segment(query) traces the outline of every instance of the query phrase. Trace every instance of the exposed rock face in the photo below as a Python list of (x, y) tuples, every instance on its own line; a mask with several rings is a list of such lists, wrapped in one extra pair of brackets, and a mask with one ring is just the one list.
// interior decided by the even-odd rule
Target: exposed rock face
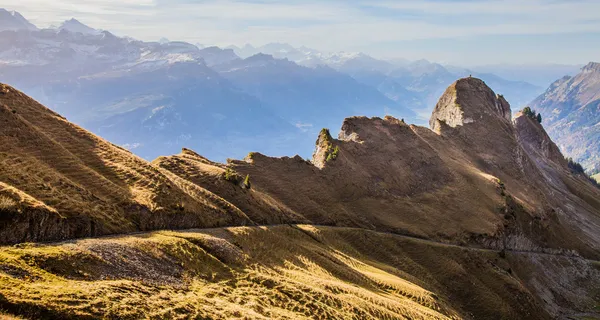
[(328, 129), (323, 129), (319, 134), (316, 144), (315, 150), (313, 154), (313, 158), (312, 160), (315, 166), (322, 169), (327, 161), (328, 156), (333, 150), (333, 145), (332, 143), (333, 139)]
[(572, 77), (566, 76), (552, 84), (547, 90), (530, 104), (531, 108), (541, 113), (543, 117), (543, 122), (550, 135), (566, 156), (572, 157), (586, 168), (591, 170), (600, 168), (600, 63), (592, 62), (582, 68), (580, 73)]
[(518, 133), (518, 137), (523, 146), (531, 153), (537, 153), (542, 158), (547, 159), (555, 163), (564, 167), (567, 163), (565, 158), (562, 154), (560, 150), (547, 134), (540, 123), (533, 119), (519, 112), (513, 121), (516, 129)]
[[(438, 102), (433, 112), (430, 122), (430, 127), (438, 133), (441, 129), (441, 122), (453, 128), (478, 121), (485, 121), (484, 118), (492, 116), (493, 117), (499, 116), (510, 121), (510, 105), (502, 96), (498, 96), (480, 79), (470, 77), (461, 79), (449, 86)], [(462, 107), (467, 105), (474, 106), (479, 106), (476, 108), (469, 108), (465, 109)]]

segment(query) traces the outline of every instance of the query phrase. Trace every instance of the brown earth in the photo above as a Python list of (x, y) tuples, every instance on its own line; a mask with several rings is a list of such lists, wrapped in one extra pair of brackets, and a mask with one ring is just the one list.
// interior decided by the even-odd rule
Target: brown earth
[[(449, 87), (434, 109), (430, 123), (433, 130), (404, 123), (396, 118), (346, 118), (336, 140), (324, 129), (319, 136), (312, 162), (296, 157), (272, 158), (253, 152), (245, 159), (219, 165), (185, 148), (181, 154), (159, 158), (150, 163), (78, 127), (9, 86), (2, 85), (0, 97), (0, 239), (3, 244), (67, 239), (150, 230), (270, 225), (262, 227), (202, 230), (69, 242), (53, 245), (21, 245), (2, 249), (0, 271), (2, 282), (0, 306), (15, 314), (42, 317), (178, 318), (190, 313), (202, 318), (214, 311), (214, 318), (308, 317), (316, 307), (325, 318), (363, 317), (390, 318), (536, 319), (597, 316), (599, 285), (596, 260), (600, 260), (600, 191), (584, 177), (571, 174), (560, 151), (540, 124), (520, 114), (513, 120), (508, 102), (477, 78), (462, 78)], [(286, 283), (284, 292), (277, 291), (277, 283)]]
[(264, 319), (348, 319), (545, 319), (568, 317), (572, 319), (593, 315), (593, 307), (597, 305), (600, 271), (598, 263), (575, 257), (510, 251), (500, 254), (496, 251), (466, 248), (396, 235), (358, 229), (297, 225), (260, 227), (239, 227), (154, 233), (110, 238), (80, 240), (50, 245), (29, 244), (0, 249), (0, 305), (9, 312), (33, 318), (190, 319), (222, 319), (241, 318)]

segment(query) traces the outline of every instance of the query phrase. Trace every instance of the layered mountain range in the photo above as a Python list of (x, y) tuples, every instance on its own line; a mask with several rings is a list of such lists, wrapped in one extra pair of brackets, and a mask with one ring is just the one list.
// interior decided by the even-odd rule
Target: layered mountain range
[[(51, 241), (120, 234), (127, 235), (50, 244), (25, 244), (0, 248), (0, 307), (7, 312), (37, 318), (121, 318), (248, 317), (253, 318), (312, 317), (316, 310), (326, 318), (364, 317), (369, 318), (462, 319), (518, 319), (583, 318), (599, 316), (600, 192), (584, 175), (572, 172), (563, 156), (539, 122), (522, 113), (513, 118), (509, 103), (479, 79), (470, 77), (453, 82), (445, 91), (431, 114), (429, 129), (394, 118), (346, 117), (336, 139), (325, 129), (319, 132), (312, 161), (296, 157), (273, 158), (257, 152), (225, 164), (214, 162), (189, 149), (148, 162), (84, 130), (9, 85), (0, 87), (0, 213), (0, 241), (4, 244)], [(133, 234), (142, 231), (184, 229), (203, 229)]]
[[(305, 47), (296, 48), (288, 44), (282, 43), (272, 43), (258, 47), (249, 46), (239, 47), (234, 46), (228, 47), (242, 57), (247, 57), (260, 53), (266, 53), (276, 58), (289, 60), (308, 67), (327, 66), (351, 76), (361, 82), (377, 89), (391, 99), (411, 109), (428, 115), (431, 111), (430, 106), (434, 104), (445, 89), (450, 84), (458, 77), (462, 77), (470, 75), (479, 77), (505, 93), (508, 98), (516, 104), (523, 105), (531, 100), (541, 87), (523, 81), (519, 77), (515, 77), (510, 81), (493, 74), (490, 69), (500, 73), (503, 68), (481, 67), (481, 71), (451, 66), (445, 66), (425, 60), (411, 61), (403, 59), (396, 59), (388, 61), (374, 58), (364, 53), (350, 52), (343, 52), (327, 53)], [(564, 66), (558, 74), (564, 75), (563, 70), (573, 71), (573, 67)], [(546, 87), (545, 80), (540, 82)]]
[[(38, 29), (17, 13), (2, 10), (0, 32), (0, 79), (11, 84), (85, 128), (126, 148), (147, 159), (176, 152), (182, 141), (212, 159), (239, 158), (254, 150), (275, 155), (298, 154), (308, 158), (312, 150), (312, 138), (324, 127), (338, 127), (342, 118), (354, 115), (381, 116), (387, 114), (416, 123), (425, 124), (432, 107), (447, 86), (459, 76), (477, 75), (506, 94), (508, 99), (519, 105), (531, 100), (541, 92), (541, 88), (524, 82), (506, 80), (491, 74), (485, 74), (457, 68), (449, 68), (423, 60), (414, 62), (400, 60), (388, 61), (379, 60), (362, 53), (324, 53), (306, 48), (295, 49), (286, 44), (272, 44), (257, 49), (252, 47), (246, 49), (209, 47), (174, 41), (147, 42), (114, 35), (108, 31), (91, 28), (73, 18), (54, 28)], [(201, 143), (209, 138), (213, 144)]]

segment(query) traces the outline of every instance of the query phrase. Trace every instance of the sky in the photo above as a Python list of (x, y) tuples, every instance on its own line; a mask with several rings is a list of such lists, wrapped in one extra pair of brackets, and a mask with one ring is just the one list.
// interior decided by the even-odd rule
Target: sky
[(490, 64), (543, 64), (547, 63), (578, 64), (600, 60), (600, 0), (369, 0), (238, 0), (52, 0), (2, 0), (1, 6), (9, 10), (16, 10), (39, 27), (48, 27), (73, 17), (92, 27), (107, 30), (121, 36), (130, 36), (142, 40), (155, 41), (165, 37), (172, 41), (177, 40), (220, 46), (252, 44), (256, 46), (274, 42), (289, 43), (295, 46), (305, 46), (325, 51), (361, 51), (379, 58), (403, 58), (414, 60), (423, 58), (437, 62), (467, 66)]

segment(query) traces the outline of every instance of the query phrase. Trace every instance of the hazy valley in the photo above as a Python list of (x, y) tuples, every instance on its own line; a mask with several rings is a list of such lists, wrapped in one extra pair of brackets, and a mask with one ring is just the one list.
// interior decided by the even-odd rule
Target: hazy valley
[[(144, 42), (92, 28), (72, 19), (53, 29), (39, 29), (20, 16), (16, 17), (4, 11), (5, 26), (0, 29), (0, 76), (4, 82), (11, 84), (85, 128), (131, 150), (147, 159), (175, 152), (183, 143), (212, 159), (223, 161), (227, 157), (242, 157), (252, 150), (279, 156), (297, 154), (307, 158), (311, 154), (313, 137), (324, 127), (338, 127), (342, 118), (355, 115), (374, 116), (392, 115), (417, 124), (426, 124), (432, 107), (448, 85), (458, 78), (471, 75), (481, 78), (505, 95), (514, 105), (523, 106), (543, 92), (543, 86), (505, 79), (490, 73), (445, 66), (424, 60), (416, 61), (389, 61), (379, 60), (362, 53), (324, 53), (308, 48), (297, 49), (287, 44), (273, 44), (257, 48), (247, 46), (245, 51), (237, 47), (225, 48), (199, 46), (183, 42)], [(202, 139), (211, 139), (211, 145), (201, 144)]]

